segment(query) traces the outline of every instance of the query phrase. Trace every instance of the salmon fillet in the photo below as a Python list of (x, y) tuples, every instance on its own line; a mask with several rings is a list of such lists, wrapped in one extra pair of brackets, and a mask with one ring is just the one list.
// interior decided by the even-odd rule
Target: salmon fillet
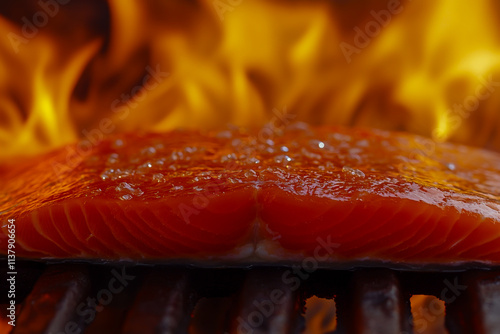
[(250, 131), (234, 128), (217, 132), (204, 133), (183, 131), (155, 134), (120, 134), (91, 145), (81, 142), (15, 165), (2, 167), (0, 213), (2, 225), (0, 236), (0, 253), (7, 254), (8, 220), (15, 219), (16, 255), (29, 258), (87, 259), (157, 261), (188, 261), (206, 263), (242, 263), (312, 261), (328, 265), (371, 263), (414, 265), (500, 264), (500, 154), (450, 143), (435, 144), (432, 140), (413, 135), (375, 130), (334, 127), (315, 128), (299, 123), (283, 129), (266, 128)]

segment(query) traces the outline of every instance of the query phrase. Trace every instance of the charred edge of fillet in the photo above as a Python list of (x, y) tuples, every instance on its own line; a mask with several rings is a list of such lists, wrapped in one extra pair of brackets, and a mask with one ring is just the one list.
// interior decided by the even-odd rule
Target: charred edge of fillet
[[(74, 264), (130, 266), (146, 266), (150, 267), (165, 266), (180, 266), (193, 269), (203, 268), (208, 269), (249, 269), (257, 267), (281, 267), (286, 268), (295, 265), (300, 265), (304, 258), (295, 254), (296, 259), (292, 260), (271, 260), (257, 259), (254, 261), (246, 259), (241, 259), (234, 260), (213, 258), (209, 259), (191, 258), (136, 260), (124, 259), (120, 260), (98, 259), (70, 258), (44, 258), (40, 259), (22, 258), (18, 258), (18, 261), (22, 261), (27, 263), (52, 264)], [(378, 260), (354, 260), (350, 261), (344, 261), (318, 262), (318, 269), (331, 270), (353, 270), (361, 268), (386, 268), (392, 270), (412, 272), (421, 272), (448, 273), (463, 272), (473, 270), (500, 270), (500, 264), (495, 264), (477, 261), (446, 263), (426, 263), (394, 262)], [(0, 256), (0, 260), (5, 257)]]

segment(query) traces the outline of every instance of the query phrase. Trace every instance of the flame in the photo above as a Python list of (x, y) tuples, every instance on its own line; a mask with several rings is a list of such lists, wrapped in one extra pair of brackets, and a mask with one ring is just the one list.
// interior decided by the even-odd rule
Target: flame
[(448, 333), (445, 327), (445, 302), (434, 296), (426, 295), (413, 295), (410, 299), (411, 304), (412, 320), (413, 329), (415, 333), (428, 334), (444, 334)]
[(406, 0), (371, 0), (364, 3), (326, 0), (310, 1), (255, 0), (131, 1), (84, 2), (55, 0), (33, 1), (26, 0), (27, 6), (0, 5), (0, 29), (6, 37), (0, 43), (0, 160), (21, 154), (35, 154), (92, 135), (97, 139), (112, 132), (136, 130), (161, 131), (179, 128), (215, 128), (230, 123), (245, 126), (261, 126), (272, 117), (272, 110), (285, 107), (300, 120), (316, 124), (348, 124), (407, 131), (432, 137), (438, 141), (451, 140), (500, 150), (500, 132), (496, 130), (500, 121), (500, 55), (498, 5), (497, 0), (477, 0), (473, 6), (453, 0), (426, 2)]
[(337, 327), (336, 306), (334, 299), (330, 299), (320, 298), (316, 296), (312, 296), (306, 300), (305, 310), (305, 329), (304, 334), (324, 334), (333, 333)]

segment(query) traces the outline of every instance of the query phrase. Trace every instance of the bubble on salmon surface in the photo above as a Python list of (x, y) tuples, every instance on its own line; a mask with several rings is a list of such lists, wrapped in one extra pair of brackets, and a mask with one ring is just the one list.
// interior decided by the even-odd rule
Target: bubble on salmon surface
[(154, 182), (155, 181), (159, 183), (165, 181), (165, 178), (163, 174), (159, 173), (155, 173), (152, 178)]
[(236, 138), (231, 141), (231, 145), (234, 147), (238, 147), (242, 143), (241, 139), (237, 138)]
[(228, 139), (232, 137), (232, 132), (228, 130), (223, 130), (225, 131), (221, 131), (216, 134), (216, 137), (219, 138), (224, 138)]
[(356, 144), (357, 146), (362, 147), (368, 147), (369, 145), (369, 144), (368, 140), (364, 139), (363, 140), (359, 140)]
[(452, 171), (453, 171), (457, 168), (456, 167), (453, 163), (449, 163), (448, 165), (447, 163), (447, 168)]
[(145, 147), (147, 148), (142, 149), (140, 153), (143, 155), (151, 157), (155, 155), (157, 151), (156, 150), (154, 147)]
[(130, 194), (128, 195), (142, 196), (144, 193), (141, 189), (137, 188), (135, 188), (130, 184), (126, 182), (121, 182), (116, 188), (115, 186), (115, 190), (119, 193), (125, 193), (124, 195)]
[(182, 186), (174, 186), (173, 185), (172, 190), (176, 191), (180, 191), (184, 190), (184, 187)]
[(329, 135), (330, 138), (336, 140), (336, 141), (345, 142), (350, 142), (352, 138), (351, 137), (351, 136), (339, 133), (334, 133)]
[(312, 160), (321, 160), (322, 156), (316, 153), (310, 151), (303, 147), (301, 150), (301, 153), (306, 157)]
[(349, 161), (353, 164), (358, 164), (362, 163), (363, 160), (361, 156), (355, 153), (353, 153), (357, 151), (353, 151), (352, 154), (350, 151), (348, 155), (343, 156), (343, 158), (345, 161)]
[(204, 188), (199, 186), (195, 186), (193, 189), (196, 191), (203, 191), (204, 189)]
[(265, 150), (267, 153), (272, 154), (275, 152), (274, 148), (272, 147), (267, 147)]
[(245, 161), (247, 162), (245, 163), (252, 164), (259, 164), (260, 162), (260, 160), (258, 158), (254, 157), (248, 157)]
[(110, 164), (116, 164), (118, 162), (119, 156), (117, 153), (112, 153), (108, 158), (107, 162)]
[(321, 149), (325, 148), (325, 143), (322, 141), (314, 139), (315, 140), (310, 140), (309, 145), (314, 149)]
[(184, 156), (183, 152), (179, 151), (173, 151), (170, 156), (171, 160), (174, 161), (181, 160), (185, 157)]
[(134, 197), (132, 195), (126, 194), (121, 196), (118, 198), (121, 200), (130, 200)]
[(349, 153), (350, 155), (354, 155), (356, 156), (363, 152), (362, 149), (354, 147), (350, 149), (349, 148)]
[(244, 172), (244, 176), (248, 178), (254, 178), (258, 176), (258, 174), (253, 170), (248, 170)]
[(95, 189), (91, 190), (89, 194), (92, 196), (97, 196), (101, 194), (102, 194), (102, 189), (100, 188)]
[(283, 145), (280, 149), (281, 151), (286, 153), (290, 151), (289, 150), (288, 147), (284, 146)]
[(189, 170), (184, 170), (177, 174), (177, 176), (182, 177), (191, 177), (193, 174), (193, 172)]
[(292, 161), (292, 157), (291, 159), (288, 155), (277, 155), (279, 156), (275, 156), (274, 159), (275, 162), (281, 164), (286, 164)]
[(133, 171), (126, 169), (125, 170), (119, 169), (107, 169), (100, 174), (100, 178), (103, 180), (107, 180), (109, 179), (114, 181), (115, 180), (124, 178), (133, 175), (134, 173)]
[(233, 184), (242, 183), (242, 180), (241, 180), (237, 178), (228, 177), (227, 180), (228, 182)]
[(100, 178), (103, 180), (105, 180), (110, 179), (112, 174), (114, 174), (114, 169), (106, 169), (105, 171), (100, 174)]
[(135, 173), (134, 172), (133, 170), (125, 169), (116, 169), (112, 175), (111, 174), (111, 179), (114, 180), (120, 179), (131, 176)]
[(222, 162), (226, 162), (230, 160), (236, 160), (237, 157), (236, 156), (234, 153), (230, 153), (232, 154), (228, 154), (221, 157), (220, 161)]
[(155, 161), (154, 160), (154, 165), (161, 166), (163, 166), (165, 162), (165, 160), (163, 159), (159, 159)]
[(197, 149), (196, 147), (190, 147), (188, 146), (184, 148), (184, 151), (190, 154), (194, 153), (198, 150)]
[(152, 164), (148, 162), (149, 163), (145, 163), (137, 167), (138, 171), (143, 174), (146, 173), (150, 171), (152, 167)]
[(349, 175), (363, 178), (364, 176), (365, 178), (365, 174), (361, 171), (357, 169), (352, 168), (347, 166), (344, 166), (341, 171)]
[(115, 148), (120, 148), (124, 146), (124, 141), (120, 139), (115, 140), (112, 144), (112, 147)]

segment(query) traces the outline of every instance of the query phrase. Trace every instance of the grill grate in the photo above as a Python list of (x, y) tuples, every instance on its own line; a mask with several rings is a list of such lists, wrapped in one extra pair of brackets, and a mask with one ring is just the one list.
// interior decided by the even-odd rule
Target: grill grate
[(389, 334), (413, 333), (409, 298), (415, 294), (434, 295), (446, 302), (446, 325), (449, 333), (500, 334), (500, 271), (472, 271), (452, 273), (429, 273), (401, 272), (384, 269), (363, 269), (348, 271), (318, 269), (312, 273), (294, 272), (292, 267), (258, 267), (250, 269), (207, 269), (173, 266), (133, 266), (74, 264), (57, 264), (45, 265), (21, 261), (18, 265), (18, 302), (22, 303), (13, 333), (142, 333), (198, 333), (285, 333), (298, 334), (308, 330), (303, 317), (305, 300), (314, 295), (324, 298), (335, 298), (338, 322), (335, 333), (378, 333)]

